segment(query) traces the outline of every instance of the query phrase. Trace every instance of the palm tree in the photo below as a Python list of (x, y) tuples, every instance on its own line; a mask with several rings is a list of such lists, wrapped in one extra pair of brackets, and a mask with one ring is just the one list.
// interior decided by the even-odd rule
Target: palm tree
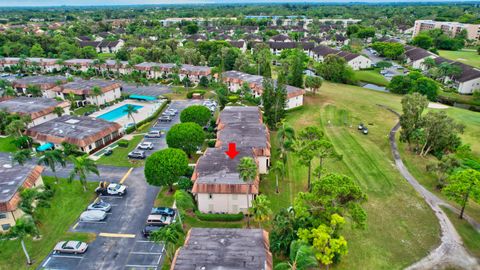
[(74, 166), (69, 176), (68, 181), (72, 182), (75, 177), (78, 177), (83, 186), (84, 191), (86, 192), (87, 190), (87, 184), (86, 180), (89, 173), (93, 173), (97, 175), (98, 176), (99, 175), (99, 171), (96, 165), (93, 160), (89, 159), (87, 155), (83, 156), (76, 157), (70, 156), (69, 160), (73, 163), (73, 167)]
[(251, 214), (252, 214), (255, 221), (258, 222), (260, 228), (262, 222), (265, 222), (269, 220), (272, 213), (272, 211), (269, 206), (270, 205), (270, 201), (268, 200), (267, 196), (262, 194), (263, 195), (258, 195), (252, 203)]
[(282, 179), (282, 183), (284, 182), (285, 170), (285, 165), (284, 163), (280, 161), (276, 161), (272, 167), (271, 170), (274, 174), (275, 172), (276, 180), (276, 193), (279, 193), (279, 185), (278, 176), (281, 175)]
[(27, 259), (27, 264), (31, 266), (32, 262), (29, 255), (24, 242), (25, 237), (30, 236), (38, 236), (39, 234), (38, 230), (34, 222), (32, 217), (28, 215), (24, 215), (24, 216), (18, 219), (17, 220), (15, 226), (13, 226), (8, 234), (9, 236), (16, 237), (20, 240), (23, 251)]
[(161, 228), (151, 234), (150, 238), (155, 242), (163, 242), (166, 249), (166, 253), (169, 260), (172, 262), (176, 248), (183, 242), (184, 233), (183, 229), (179, 223), (174, 223)]
[(12, 97), (16, 96), (16, 93), (12, 86), (6, 86), (2, 94), (5, 97)]
[(247, 183), (247, 227), (250, 228), (250, 218), (248, 213), (250, 206), (249, 207), (250, 202), (250, 198), (249, 200), (250, 194), (251, 184), (255, 179), (257, 176), (257, 165), (253, 159), (254, 158), (248, 157), (243, 157), (238, 165), (237, 169), (240, 176), (243, 181)]
[(128, 118), (131, 118), (134, 123), (134, 126), (136, 130), (136, 124), (135, 120), (133, 116), (134, 113), (138, 113), (138, 109), (134, 106), (130, 104), (127, 104), (127, 106), (124, 111), (126, 113), (127, 113)]
[(31, 157), (31, 152), (29, 149), (25, 149), (23, 150), (19, 150), (13, 153), (12, 158), (12, 164), (13, 166), (15, 162), (22, 166), (28, 161), (26, 160), (31, 160), (32, 156)]
[(277, 125), (278, 130), (277, 131), (277, 139), (279, 143), (280, 147), (280, 156), (285, 166), (287, 159), (287, 153), (293, 140), (295, 137), (295, 132), (293, 128), (286, 123), (284, 119), (282, 119)]
[(27, 127), (27, 125), (26, 123), (22, 118), (11, 121), (6, 127), (6, 132), (10, 135), (12, 135), (16, 137), (19, 137), (23, 136), (23, 129), (24, 131)]
[(45, 151), (41, 157), (39, 158), (38, 163), (40, 165), (44, 165), (50, 168), (55, 175), (56, 183), (58, 183), (58, 178), (56, 174), (56, 165), (57, 163), (64, 167), (66, 166), (66, 163), (65, 158), (61, 150), (56, 149), (49, 151)]
[(98, 86), (94, 86), (92, 89), (92, 95), (94, 95), (96, 99), (96, 105), (99, 106), (98, 97), (100, 95), (102, 95), (102, 91), (100, 87)]
[(299, 241), (293, 241), (290, 246), (290, 252), (289, 261), (287, 262), (278, 263), (274, 269), (277, 270), (304, 270), (313, 269), (318, 267), (318, 262), (316, 258), (312, 247), (305, 244)]
[(55, 113), (58, 117), (62, 116), (65, 112), (65, 110), (61, 107), (58, 106), (54, 108), (53, 113)]

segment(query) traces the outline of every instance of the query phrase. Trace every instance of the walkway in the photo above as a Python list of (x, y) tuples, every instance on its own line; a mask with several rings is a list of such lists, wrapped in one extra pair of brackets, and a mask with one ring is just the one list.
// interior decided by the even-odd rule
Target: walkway
[[(396, 133), (400, 127), (399, 121), (392, 129), (389, 135), (389, 139), (396, 167), (402, 175), (425, 200), (432, 209), (439, 221), (442, 233), (440, 246), (431, 252), (428, 256), (408, 267), (407, 269), (442, 269), (448, 266), (459, 267), (462, 269), (470, 269), (475, 270), (480, 268), (479, 262), (467, 252), (463, 245), (463, 242), (450, 220), (440, 206), (444, 206), (452, 209), (456, 209), (429, 191), (418, 182), (410, 173), (402, 161), (395, 138)], [(398, 116), (398, 113), (388, 108), (381, 106), (385, 108)], [(474, 220), (469, 218), (472, 222)]]

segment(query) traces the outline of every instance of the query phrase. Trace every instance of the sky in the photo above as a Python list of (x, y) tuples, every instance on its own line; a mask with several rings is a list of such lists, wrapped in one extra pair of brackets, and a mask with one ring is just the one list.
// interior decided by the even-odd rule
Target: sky
[[(106, 5), (138, 5), (145, 4), (143, 5), (162, 4), (202, 4), (215, 3), (219, 4), (224, 3), (257, 3), (288, 2), (292, 3), (294, 2), (299, 3), (312, 2), (310, 3), (347, 2), (399, 2), (394, 0), (273, 0), (218, 0), (99, 0), (27, 0), (0, 0), (0, 7), (25, 6), (84, 6), (93, 5), (97, 6)], [(420, 1), (410, 0), (402, 0), (402, 2), (433, 2), (431, 1), (439, 2), (439, 0), (427, 0)], [(443, 2), (450, 0), (440, 0)]]

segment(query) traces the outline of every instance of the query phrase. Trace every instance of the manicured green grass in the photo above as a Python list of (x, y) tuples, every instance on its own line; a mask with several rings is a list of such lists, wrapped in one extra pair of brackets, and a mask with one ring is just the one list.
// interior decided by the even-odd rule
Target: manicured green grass
[(458, 51), (453, 51), (441, 50), (439, 51), (439, 55), (445, 58), (456, 61), (464, 63), (472, 66), (479, 67), (480, 67), (480, 55), (475, 51), (477, 50), (464, 50), (466, 49)]
[(385, 79), (385, 77), (380, 74), (378, 70), (359, 70), (354, 72), (355, 74), (356, 79), (363, 82), (375, 84), (381, 86), (385, 86), (389, 83), (387, 79)]
[(82, 116), (87, 112), (93, 112), (98, 109), (97, 108), (97, 107), (93, 105), (86, 105), (88, 106), (78, 108), (73, 111), (73, 114), (76, 115)]
[(31, 267), (27, 266), (25, 257), (18, 240), (7, 240), (0, 243), (0, 269), (35, 269), (53, 248), (58, 241), (69, 240), (76, 240), (90, 242), (94, 240), (94, 234), (82, 233), (74, 233), (68, 232), (69, 227), (73, 224), (86, 207), (95, 197), (94, 189), (97, 183), (88, 183), (88, 191), (84, 192), (81, 184), (77, 181), (68, 184), (66, 180), (61, 180), (58, 184), (54, 184), (54, 179), (50, 177), (44, 177), (44, 182), (50, 184), (54, 187), (55, 191), (54, 197), (51, 199), (50, 208), (38, 208), (38, 214), (39, 222), (38, 226), (41, 234), (41, 239), (34, 241), (29, 237), (25, 240), (28, 252), (34, 263)]
[[(303, 108), (289, 113), (287, 120), (297, 131), (307, 126), (314, 125), (320, 126), (333, 143), (337, 151), (343, 155), (343, 160), (326, 161), (327, 171), (345, 174), (356, 180), (368, 196), (368, 202), (364, 205), (368, 215), (367, 230), (355, 230), (348, 226), (343, 232), (349, 243), (349, 252), (335, 268), (340, 269), (401, 269), (420, 259), (439, 243), (439, 225), (431, 210), (423, 200), (401, 176), (394, 167), (387, 135), (397, 120), (395, 116), (376, 105), (381, 104), (400, 110), (400, 96), (372, 91), (357, 87), (325, 82), (320, 91), (320, 95), (315, 97), (307, 97)], [(288, 172), (286, 181), (280, 184), (280, 194), (275, 194), (275, 177), (271, 174), (263, 180), (261, 189), (273, 203), (275, 210), (291, 205), (297, 193), (306, 189), (307, 168), (297, 164), (297, 157), (291, 153), (288, 162)], [(361, 134), (356, 127), (359, 122), (368, 124), (370, 135)], [(314, 161), (314, 168), (319, 162)], [(275, 139), (271, 142), (275, 147)]]
[(464, 132), (461, 136), (463, 142), (470, 145), (475, 155), (480, 156), (480, 143), (479, 139), (480, 129), (480, 113), (463, 109), (455, 108), (446, 109), (447, 114), (458, 122), (466, 126)]
[(14, 138), (15, 137), (10, 136), (8, 137), (4, 137), (0, 138), (0, 152), (15, 152), (17, 149), (15, 145), (13, 144)]
[(462, 238), (463, 241), (466, 247), (471, 254), (478, 258), (480, 257), (480, 233), (474, 228), (465, 220), (459, 219), (458, 215), (454, 213), (449, 209), (443, 208), (446, 213), (453, 224)]
[(103, 156), (95, 162), (98, 164), (105, 165), (109, 165), (125, 167), (138, 167), (144, 164), (144, 160), (128, 159), (128, 153), (135, 149), (140, 142), (143, 138), (143, 135), (135, 135), (129, 142), (129, 144), (127, 148), (121, 147), (117, 147), (113, 149), (113, 154), (109, 156)]

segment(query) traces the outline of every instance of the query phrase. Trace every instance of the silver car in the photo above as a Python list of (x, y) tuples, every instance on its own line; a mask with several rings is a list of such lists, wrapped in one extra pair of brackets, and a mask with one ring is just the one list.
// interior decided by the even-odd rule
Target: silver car
[(63, 241), (58, 243), (57, 243), (54, 248), (54, 252), (59, 253), (66, 253), (81, 254), (85, 253), (88, 247), (88, 244), (78, 241)]
[(80, 216), (80, 221), (87, 221), (94, 222), (101, 221), (105, 219), (107, 215), (105, 211), (97, 210), (90, 210), (83, 212)]
[(87, 210), (98, 210), (102, 211), (107, 212), (111, 210), (111, 204), (108, 203), (103, 201), (104, 200), (100, 200), (91, 204), (87, 207)]

